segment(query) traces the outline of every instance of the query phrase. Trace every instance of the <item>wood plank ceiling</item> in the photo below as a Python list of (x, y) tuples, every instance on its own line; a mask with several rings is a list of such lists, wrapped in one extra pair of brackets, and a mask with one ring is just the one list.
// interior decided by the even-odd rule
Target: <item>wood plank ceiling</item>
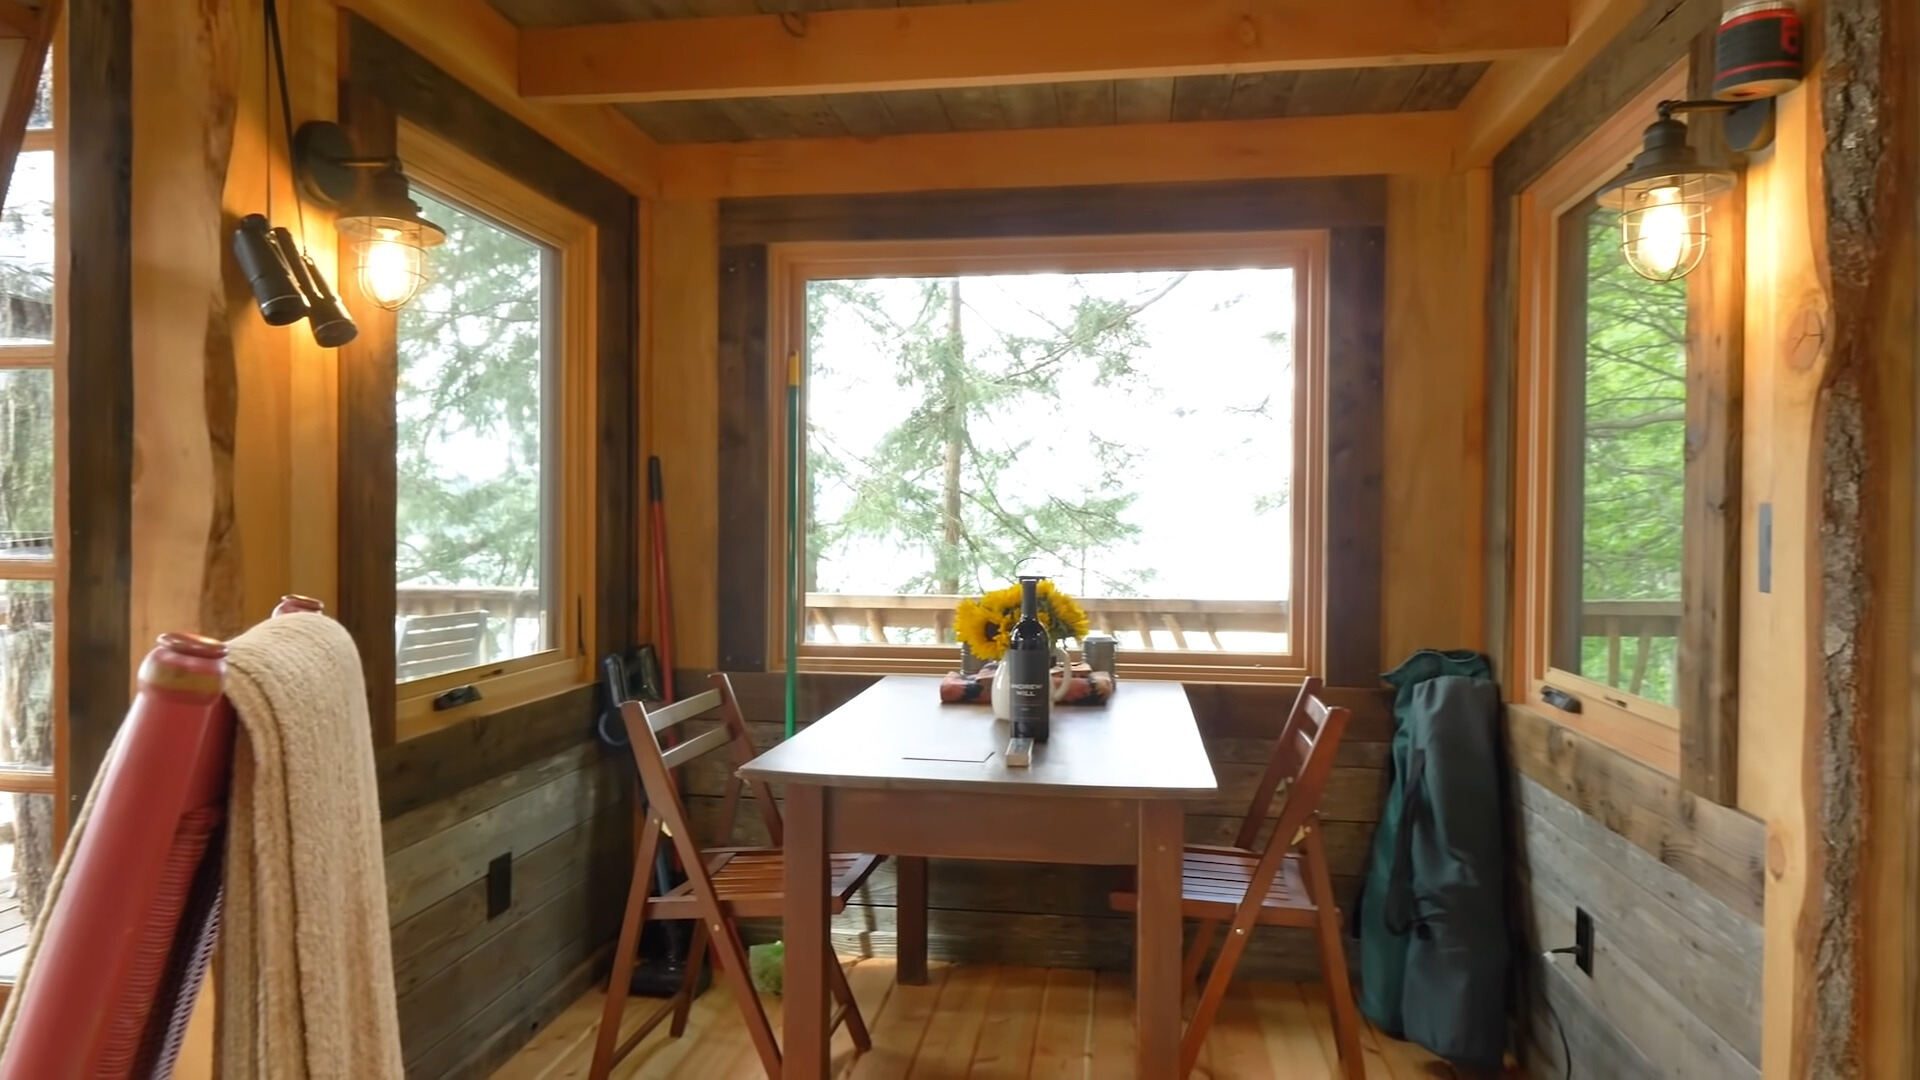
[[(1449, 110), (1457, 107), (1488, 67), (1484, 62), (1049, 83), (1021, 85), (620, 104), (619, 109), (646, 133), (661, 143), (695, 143), (838, 136), (873, 137), (904, 134)], [(521, 27), (553, 27), (622, 21), (924, 5), (940, 0), (489, 0), (508, 19)]]

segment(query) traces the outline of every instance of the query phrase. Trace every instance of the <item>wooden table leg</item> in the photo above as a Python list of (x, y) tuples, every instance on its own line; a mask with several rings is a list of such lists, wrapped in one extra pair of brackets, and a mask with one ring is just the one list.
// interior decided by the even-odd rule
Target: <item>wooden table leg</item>
[(928, 870), (926, 858), (915, 856), (896, 857), (897, 888), (896, 893), (896, 980), (901, 985), (924, 985), (928, 982), (927, 959), (927, 916)]
[(784, 839), (785, 880), (783, 1069), (786, 1080), (825, 1080), (829, 1064), (829, 1002), (826, 964), (830, 962), (828, 915), (829, 870), (826, 847), (826, 790), (814, 785), (789, 784), (786, 793)]
[(1139, 802), (1135, 963), (1136, 967), (1136, 1077), (1171, 1078), (1179, 1076), (1182, 996), (1181, 977), (1181, 861), (1183, 837), (1183, 807), (1177, 801), (1153, 800)]

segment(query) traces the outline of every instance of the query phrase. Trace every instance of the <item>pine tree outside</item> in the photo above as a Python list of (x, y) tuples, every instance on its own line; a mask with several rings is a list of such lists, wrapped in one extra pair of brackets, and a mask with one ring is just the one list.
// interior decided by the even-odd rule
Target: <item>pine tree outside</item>
[(1021, 572), (1044, 573), (1084, 602), (1097, 628), (1114, 632), (1126, 649), (1279, 655), (1291, 648), (1295, 531), (1292, 493), (1298, 431), (1296, 269), (1233, 268), (814, 279), (806, 287), (806, 558), (809, 645), (952, 643), (950, 616), (956, 596), (1004, 586)]
[(424, 216), (447, 229), (447, 243), (433, 250), (430, 282), (398, 315), (398, 342), (396, 570), (400, 681), (405, 682), (489, 662), (527, 656), (550, 647), (547, 590), (553, 553), (548, 527), (552, 480), (546, 467), (553, 403), (553, 253), (548, 247), (455, 203), (415, 189)]
[(1562, 492), (1556, 523), (1564, 538), (1558, 549), (1579, 552), (1579, 593), (1554, 597), (1564, 613), (1554, 626), (1567, 628), (1554, 642), (1554, 666), (1663, 705), (1676, 704), (1685, 489), (1688, 300), (1686, 280), (1658, 284), (1638, 276), (1620, 255), (1617, 213), (1594, 208), (1585, 214), (1583, 310), (1562, 315), (1584, 321), (1582, 355), (1563, 358), (1561, 376), (1578, 381), (1579, 400), (1566, 396), (1556, 432), (1571, 466), (1560, 475), (1580, 480)]

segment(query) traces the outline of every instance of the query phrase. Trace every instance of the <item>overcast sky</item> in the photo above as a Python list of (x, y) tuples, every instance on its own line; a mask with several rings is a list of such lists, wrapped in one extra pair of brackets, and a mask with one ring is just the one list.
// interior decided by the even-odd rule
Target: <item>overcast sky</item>
[[(1280, 600), (1289, 597), (1290, 537), (1285, 511), (1256, 512), (1256, 497), (1284, 491), (1291, 466), (1292, 392), (1291, 337), (1276, 345), (1266, 335), (1294, 330), (1294, 292), (1292, 270), (1195, 271), (1137, 320), (1149, 343), (1135, 355), (1144, 383), (1135, 387), (1095, 387), (1086, 361), (1066, 371), (1058, 404), (1040, 397), (998, 413), (974, 440), (1001, 448), (1031, 438), (1030, 463), (1006, 481), (1003, 496), (1077, 495), (1078, 485), (1098, 476), (1088, 442), (1095, 435), (1140, 450), (1128, 487), (1140, 496), (1124, 517), (1143, 529), (1139, 538), (1103, 559), (1116, 570), (1152, 570), (1154, 578), (1139, 594), (1168, 598)], [(898, 348), (845, 312), (828, 322), (807, 400), (812, 420), (855, 456), (869, 455), (881, 436), (906, 416), (921, 394), (896, 382)], [(1046, 321), (1065, 323), (1080, 292), (1138, 301), (1162, 290), (1174, 273), (982, 275), (965, 279), (963, 328), (971, 356), (996, 355), (993, 332), (1046, 336)], [(888, 593), (931, 563), (930, 553), (880, 542), (864, 542), (830, 551), (821, 568), (821, 589), (854, 593)], [(922, 304), (917, 281), (872, 281), (896, 322), (910, 323)], [(817, 513), (828, 520), (846, 508), (850, 491), (823, 490)], [(1071, 591), (1082, 588), (1075, 574), (1059, 577)], [(1088, 595), (1102, 594), (1096, 582), (1087, 582)]]

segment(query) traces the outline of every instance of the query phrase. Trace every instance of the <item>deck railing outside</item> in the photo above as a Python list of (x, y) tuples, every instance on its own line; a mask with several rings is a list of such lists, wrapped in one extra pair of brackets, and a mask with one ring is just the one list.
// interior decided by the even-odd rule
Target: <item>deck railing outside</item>
[[(1142, 598), (1079, 598), (1093, 631), (1114, 634), (1125, 648), (1209, 649), (1215, 651), (1284, 651), (1289, 623), (1288, 601), (1209, 601)], [(823, 644), (938, 644), (953, 642), (953, 615), (959, 595), (860, 595), (808, 593), (808, 641)]]
[[(1094, 631), (1115, 634), (1123, 648), (1200, 651), (1284, 651), (1290, 616), (1288, 601), (1220, 601), (1130, 597), (1084, 598), (1080, 599)], [(808, 641), (817, 644), (939, 644), (953, 642), (952, 618), (958, 595), (865, 595), (811, 593), (807, 594)], [(1644, 682), (1654, 641), (1679, 637), (1682, 607), (1678, 601), (1604, 601), (1585, 604), (1581, 635), (1606, 639), (1610, 684), (1637, 692)], [(1639, 646), (1630, 651), (1624, 647), (1630, 641)]]
[[(1583, 639), (1603, 639), (1606, 644), (1606, 684), (1639, 695), (1643, 692), (1657, 642), (1679, 638), (1682, 626), (1683, 604), (1678, 601), (1611, 600), (1586, 602), (1582, 607), (1581, 632)], [(1668, 651), (1668, 662), (1677, 666), (1678, 648)], [(1677, 669), (1668, 672), (1669, 686), (1678, 685)], [(1635, 644), (1629, 655), (1625, 647), (1629, 640)]]
[[(1080, 599), (1094, 630), (1114, 634), (1125, 648), (1202, 651), (1284, 651), (1290, 616), (1288, 601), (1223, 601), (1120, 597)], [(952, 617), (958, 595), (858, 595), (809, 592), (807, 596), (808, 641), (818, 644), (937, 644), (953, 642)], [(1607, 684), (1638, 693), (1645, 682), (1655, 643), (1680, 636), (1683, 605), (1677, 601), (1618, 601), (1589, 601), (1582, 611), (1582, 637), (1606, 640)], [(482, 610), (517, 635), (536, 633), (545, 613), (539, 589), (450, 586), (410, 586), (397, 590), (397, 614), (402, 617)]]

